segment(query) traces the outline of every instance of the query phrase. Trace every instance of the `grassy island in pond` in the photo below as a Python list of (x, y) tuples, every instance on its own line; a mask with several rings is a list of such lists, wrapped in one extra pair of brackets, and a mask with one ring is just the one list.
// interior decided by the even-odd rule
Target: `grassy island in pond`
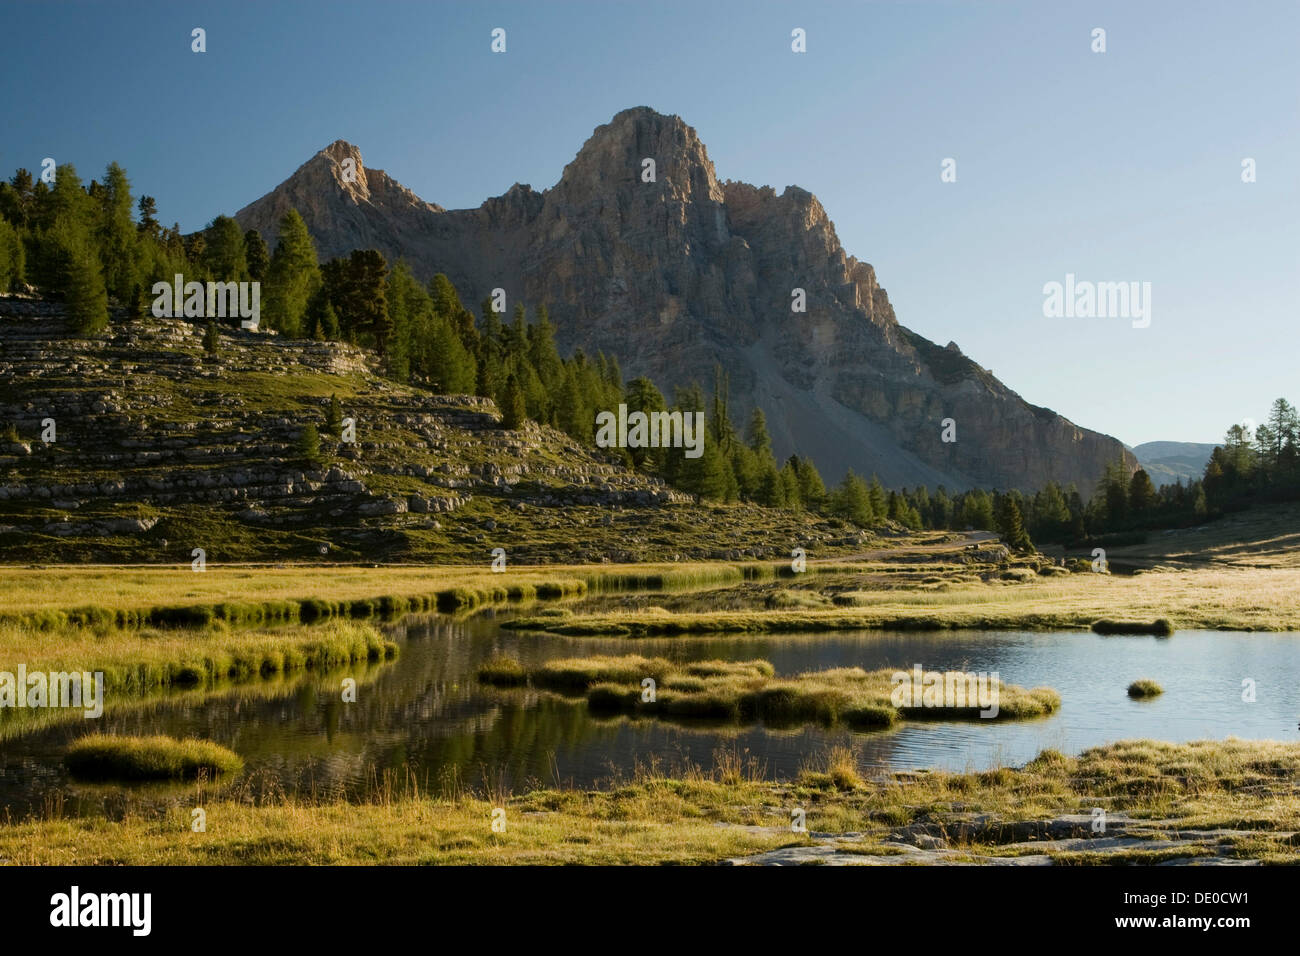
[(231, 750), (211, 742), (193, 739), (179, 740), (161, 735), (140, 737), (129, 736), (92, 735), (76, 740), (67, 750), (65, 761), (73, 775), (82, 779), (134, 781), (149, 780), (190, 779), (240, 771), (243, 765), (241, 758)]
[(1163, 689), (1156, 681), (1149, 679), (1140, 679), (1131, 683), (1127, 689), (1128, 697), (1136, 699), (1151, 699), (1164, 693)]
[(480, 681), (506, 687), (530, 682), (536, 687), (583, 695), (592, 711), (743, 721), (762, 720), (772, 724), (808, 722), (864, 728), (887, 727), (901, 719), (1024, 719), (1048, 715), (1060, 707), (1060, 696), (1050, 688), (1023, 689), (985, 676), (953, 672), (916, 674), (885, 669), (870, 672), (851, 666), (778, 678), (769, 661), (704, 661), (678, 665), (664, 659), (630, 656), (556, 659), (529, 670), (510, 657), (489, 661), (479, 672)]

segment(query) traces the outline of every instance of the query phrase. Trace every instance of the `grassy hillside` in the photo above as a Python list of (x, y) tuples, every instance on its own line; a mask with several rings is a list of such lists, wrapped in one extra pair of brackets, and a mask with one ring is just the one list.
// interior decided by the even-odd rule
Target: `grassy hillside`
[(1300, 502), (1259, 506), (1238, 512), (1232, 512), (1203, 525), (1191, 528), (1145, 532), (1143, 542), (1106, 549), (1109, 561), (1137, 567), (1216, 568), (1300, 568)]
[[(180, 319), (145, 319), (116, 323), (104, 334), (86, 339), (72, 334), (58, 305), (0, 296), (0, 427), (12, 425), (18, 434), (0, 438), (0, 551), (8, 561), (189, 564), (194, 548), (203, 548), (208, 562), (278, 560), (488, 563), (499, 546), (512, 564), (787, 557), (793, 547), (853, 549), (870, 539), (835, 519), (803, 518), (754, 506), (695, 505), (693, 499), (623, 465), (619, 457), (582, 448), (561, 432), (528, 422), (519, 430), (504, 430), (492, 401), (468, 395), (436, 395), (380, 377), (376, 355), (341, 343), (293, 341), (223, 327), (217, 356), (204, 352), (202, 327)], [(343, 416), (355, 419), (355, 443), (328, 436), (326, 420), (331, 396), (338, 396)], [(299, 448), (300, 435), (309, 424), (321, 434), (319, 459), (311, 461)], [(55, 424), (54, 442), (42, 441), (49, 419)]]

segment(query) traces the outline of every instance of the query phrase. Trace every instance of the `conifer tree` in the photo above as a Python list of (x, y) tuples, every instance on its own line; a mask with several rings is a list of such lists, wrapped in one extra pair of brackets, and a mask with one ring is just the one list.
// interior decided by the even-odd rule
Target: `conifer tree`
[(70, 235), (65, 241), (67, 264), (65, 296), (69, 312), (79, 332), (83, 334), (95, 334), (108, 326), (108, 311), (107, 296), (100, 262), (90, 242), (82, 236)]
[(137, 227), (138, 234), (143, 238), (155, 241), (160, 241), (162, 230), (157, 215), (157, 206), (155, 197), (145, 195), (140, 197), (138, 202), (139, 220)]
[[(629, 381), (623, 401), (627, 404), (628, 413), (643, 412), (649, 417), (653, 413), (666, 411), (666, 405), (662, 394), (649, 378), (641, 376)], [(668, 455), (677, 456), (681, 454), (673, 449), (652, 449), (640, 448), (628, 448), (634, 467), (641, 469), (656, 467), (661, 464)], [(600, 410), (614, 412), (616, 408), (610, 407)]]
[(832, 514), (846, 519), (862, 527), (870, 526), (879, 517), (884, 517), (875, 511), (871, 503), (870, 491), (866, 483), (850, 469), (840, 484), (831, 495), (830, 508)]
[(321, 457), (319, 433), (314, 424), (309, 423), (301, 430), (296, 446), (296, 450), (300, 458), (307, 462), (315, 464), (320, 462)]
[(244, 234), (244, 246), (248, 277), (250, 281), (262, 282), (266, 279), (270, 261), (270, 255), (269, 248), (259, 232), (255, 229), (249, 229)]
[(210, 320), (206, 328), (203, 340), (203, 346), (206, 353), (215, 356), (219, 354), (219, 332), (217, 324), (215, 320)]
[(341, 405), (336, 394), (331, 393), (326, 419), (326, 433), (336, 439), (341, 437), (342, 431), (342, 414)]
[(302, 333), (304, 314), (311, 297), (321, 282), (321, 273), (314, 244), (302, 218), (296, 210), (290, 209), (281, 219), (278, 243), (269, 264), (262, 303), (267, 326), (294, 338)]
[(525, 407), (523, 391), (515, 375), (511, 374), (507, 378), (501, 404), (501, 427), (508, 430), (516, 430), (520, 428), (527, 416)]
[(1137, 517), (1144, 517), (1154, 505), (1156, 498), (1155, 490), (1148, 474), (1144, 469), (1139, 468), (1134, 474), (1129, 484), (1129, 507), (1132, 514)]
[(869, 496), (872, 516), (874, 520), (884, 519), (888, 512), (888, 503), (885, 491), (877, 476), (873, 473), (869, 488)]
[(1004, 543), (1013, 551), (1018, 552), (1034, 551), (1033, 546), (1023, 524), (1023, 516), (1014, 496), (1010, 494), (1001, 496), (996, 520), (997, 530)]
[(15, 291), (25, 280), (25, 252), (19, 230), (3, 218), (0, 218), (0, 292)]
[(773, 454), (771, 440), (767, 429), (765, 417), (762, 409), (756, 406), (753, 411), (746, 429), (746, 442), (749, 448), (764, 458), (771, 458)]
[(138, 233), (132, 217), (133, 206), (129, 182), (121, 166), (114, 161), (107, 167), (104, 186), (99, 195), (100, 204), (98, 228), (95, 237), (107, 292), (121, 303), (126, 303), (133, 288), (140, 280), (139, 265)]

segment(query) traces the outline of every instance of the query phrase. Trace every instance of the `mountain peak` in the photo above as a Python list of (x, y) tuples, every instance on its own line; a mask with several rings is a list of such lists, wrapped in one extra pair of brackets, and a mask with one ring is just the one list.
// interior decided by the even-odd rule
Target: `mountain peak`
[[(547, 304), (560, 347), (617, 355), (626, 375), (649, 375), (661, 388), (712, 381), (718, 365), (728, 372), (741, 421), (755, 405), (763, 409), (777, 451), (811, 456), (827, 475), (876, 473), (887, 484), (1038, 488), (1050, 480), (1089, 490), (1106, 465), (1125, 453), (1121, 444), (1027, 403), (955, 347), (943, 348), (901, 325), (871, 266), (846, 252), (823, 205), (799, 185), (773, 188), (719, 180), (699, 135), (679, 117), (639, 105), (596, 127), (554, 186), (540, 193), (520, 183), (476, 208), (447, 211), (427, 203), (379, 170), (364, 167), (358, 147), (341, 139), (324, 148), (277, 189), (235, 215), (273, 244), (281, 215), (291, 207), (301, 212), (323, 258), (374, 247), (392, 261), (404, 258), (422, 280), (443, 272), (467, 303), (503, 289), (512, 303)], [(943, 443), (939, 425), (946, 416), (964, 421), (961, 443)]]
[(620, 111), (607, 123), (597, 127), (562, 174), (559, 186), (578, 196), (606, 192), (610, 187), (649, 184), (650, 169), (646, 160), (653, 161), (653, 183), (667, 183), (669, 190), (660, 194), (663, 199), (723, 201), (723, 194), (705, 147), (695, 130), (674, 114), (664, 114), (644, 105)]
[(340, 163), (347, 158), (351, 158), (360, 166), (362, 162), (361, 150), (357, 146), (343, 139), (337, 139), (322, 149), (315, 155)]

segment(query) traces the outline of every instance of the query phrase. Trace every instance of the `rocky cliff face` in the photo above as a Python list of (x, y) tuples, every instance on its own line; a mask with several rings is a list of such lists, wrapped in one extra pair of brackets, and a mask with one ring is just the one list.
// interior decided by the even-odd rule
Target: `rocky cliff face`
[[(509, 303), (547, 304), (561, 346), (617, 354), (627, 375), (647, 374), (664, 388), (694, 380), (709, 388), (716, 363), (730, 374), (734, 413), (745, 416), (755, 403), (765, 411), (778, 454), (810, 454), (830, 479), (847, 469), (878, 474), (886, 484), (1038, 488), (1049, 480), (1077, 483), (1086, 494), (1109, 461), (1132, 458), (1116, 440), (1077, 426), (1048, 409), (1031, 406), (951, 345), (944, 349), (901, 326), (871, 266), (845, 253), (823, 206), (811, 193), (794, 186), (776, 190), (717, 179), (702, 141), (680, 118), (636, 107), (597, 128), (555, 185), (541, 194), (522, 184), (472, 210), (449, 210), (424, 202), (381, 171), (364, 169), (358, 149), (340, 140), (316, 155), (276, 190), (241, 210), (235, 218), (274, 244), (280, 216), (292, 205), (303, 215), (324, 259), (366, 246), (408, 261), (421, 277), (447, 273), (468, 303), (477, 304), (495, 288), (505, 288)], [(943, 419), (956, 421), (956, 442), (941, 442)], [(791, 310), (794, 289), (804, 289), (806, 312)], [(645, 159), (655, 162), (655, 181), (642, 180)]]

